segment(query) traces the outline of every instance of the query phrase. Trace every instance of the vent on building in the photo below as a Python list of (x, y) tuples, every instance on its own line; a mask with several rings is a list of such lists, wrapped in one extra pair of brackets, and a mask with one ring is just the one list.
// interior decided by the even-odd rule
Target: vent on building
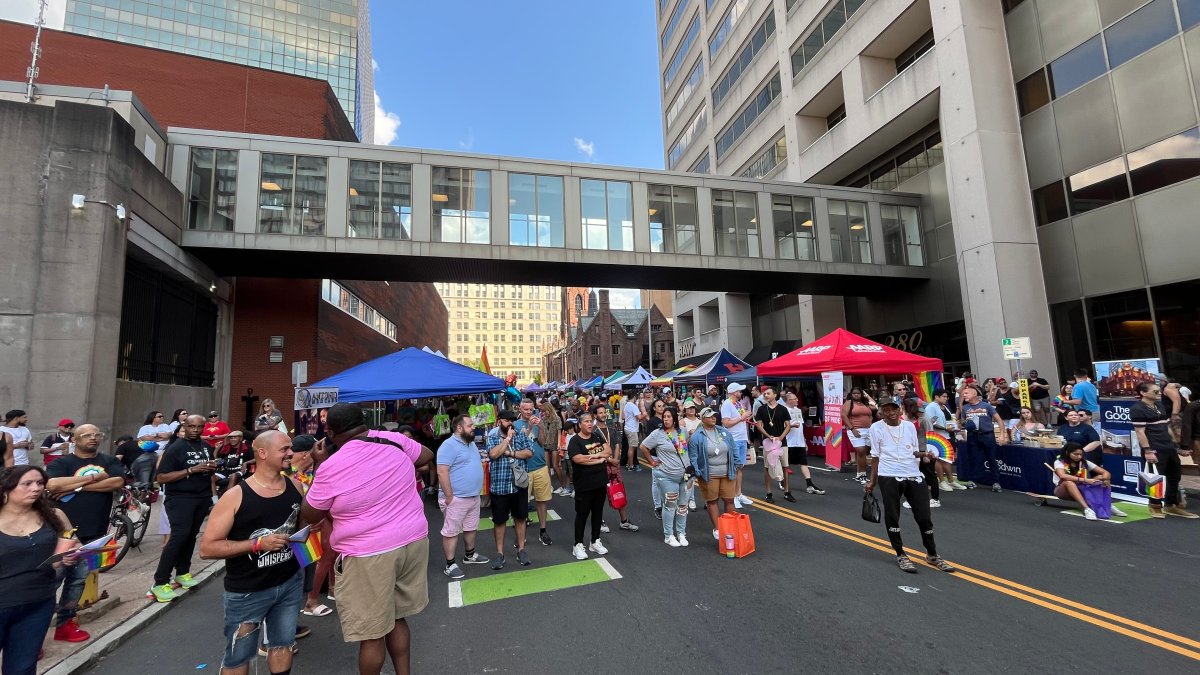
[(281, 352), (273, 351), (269, 353), (269, 363), (283, 363), (283, 353)]
[(269, 347), (273, 349), (282, 349), (284, 346), (284, 336), (271, 336), (269, 339)]

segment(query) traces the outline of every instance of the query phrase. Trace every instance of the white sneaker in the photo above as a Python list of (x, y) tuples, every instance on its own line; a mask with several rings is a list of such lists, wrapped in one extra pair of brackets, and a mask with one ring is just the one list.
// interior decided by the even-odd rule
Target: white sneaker
[(1083, 512), (1085, 519), (1092, 521), (1098, 520), (1094, 511), (1090, 508), (1086, 508)]
[(940, 501), (941, 500), (935, 499), (930, 499), (930, 500), (929, 504), (930, 508), (938, 508), (941, 506)]
[(676, 536), (679, 545), (686, 548), (689, 544), (685, 534), (681, 534)]
[(606, 522), (602, 522), (601, 529), (600, 531), (603, 533), (609, 533), (610, 529)]
[(1118, 517), (1127, 517), (1127, 514), (1114, 506), (1110, 509), (1112, 515)]
[(553, 495), (561, 496), (565, 494), (565, 490), (561, 487), (554, 489), (552, 492)]
[(911, 509), (911, 506), (906, 500), (902, 502), (902, 504), (903, 508), (907, 509)]
[(599, 555), (604, 555), (608, 553), (608, 549), (605, 548), (600, 539), (596, 539), (589, 547), (589, 550)]
[(697, 510), (697, 506), (695, 501), (694, 500), (690, 500), (688, 506), (689, 510), (693, 512)]
[(958, 489), (947, 481), (941, 481), (939, 484), (939, 488), (944, 491), (951, 492)]
[(587, 554), (582, 544), (575, 544), (572, 550), (573, 556), (578, 560), (584, 560), (588, 558)]
[(664, 543), (672, 547), (677, 547), (681, 546), (680, 542), (675, 538), (677, 537), (673, 536), (668, 536), (664, 538)]
[(743, 495), (737, 495), (735, 502), (735, 505), (743, 507), (749, 507), (754, 503), (749, 498)]
[(719, 542), (719, 533), (718, 529), (714, 529), (713, 528), (712, 533), (714, 540), (718, 540)]

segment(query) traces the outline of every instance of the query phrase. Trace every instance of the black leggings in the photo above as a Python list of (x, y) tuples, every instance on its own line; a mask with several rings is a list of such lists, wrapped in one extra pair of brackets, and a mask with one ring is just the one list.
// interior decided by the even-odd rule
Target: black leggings
[(588, 490), (575, 489), (575, 520), (574, 524), (576, 544), (583, 544), (585, 527), (589, 514), (591, 517), (591, 538), (590, 543), (600, 538), (604, 504), (606, 500), (606, 487), (599, 487)]
[(940, 499), (940, 488), (938, 479), (936, 474), (934, 460), (927, 461), (929, 462), (921, 461), (919, 465), (922, 475), (928, 485), (930, 494), (933, 499)]
[(1181, 461), (1176, 448), (1155, 450), (1158, 460), (1156, 468), (1164, 476), (1166, 494), (1163, 500), (1150, 499), (1150, 504), (1161, 507), (1164, 503), (1169, 506), (1178, 506), (1179, 494), (1179, 486), (1181, 478)]
[(168, 496), (164, 505), (170, 526), (170, 533), (167, 545), (161, 550), (160, 559), (154, 577), (154, 585), (162, 585), (170, 582), (172, 569), (177, 575), (188, 574), (198, 534), (207, 515), (212, 506), (211, 496), (195, 497)]
[(922, 482), (918, 482), (912, 479), (901, 480), (888, 476), (879, 476), (878, 480), (883, 504), (884, 519), (889, 539), (897, 556), (904, 555), (903, 544), (900, 531), (901, 498), (905, 498), (909, 502), (915, 520), (919, 528), (924, 546), (929, 555), (937, 556), (929, 503), (930, 495), (928, 487)]

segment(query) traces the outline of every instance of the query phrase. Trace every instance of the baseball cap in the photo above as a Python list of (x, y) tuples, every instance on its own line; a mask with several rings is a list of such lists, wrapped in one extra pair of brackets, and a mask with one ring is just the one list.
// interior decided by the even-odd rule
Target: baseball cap
[(683, 405), (684, 409), (690, 408), (694, 408), (698, 407), (694, 399), (689, 398), (685, 400)]
[(57, 426), (74, 426), (75, 424), (71, 419), (67, 418), (63, 418), (58, 422)]
[(1008, 383), (1006, 379), (1002, 377), (998, 377), (1000, 378), (996, 378), (995, 383), (998, 385), (1007, 385)]
[(900, 405), (891, 399), (883, 400), (879, 405), (880, 409), (890, 407), (899, 409)]
[(727, 393), (733, 393), (745, 390), (746, 386), (740, 383), (735, 382), (728, 385), (727, 388)]
[(316, 443), (316, 439), (310, 435), (298, 435), (292, 441), (292, 446), (293, 452), (306, 452), (312, 450)]
[(215, 410), (209, 412), (208, 417), (219, 417), (219, 412)]
[(511, 410), (504, 410), (497, 414), (497, 419), (501, 419), (511, 421), (515, 421), (519, 418), (516, 412)]
[(699, 415), (701, 418), (710, 417), (714, 417), (718, 415), (713, 409), (709, 407), (705, 407), (700, 411)]

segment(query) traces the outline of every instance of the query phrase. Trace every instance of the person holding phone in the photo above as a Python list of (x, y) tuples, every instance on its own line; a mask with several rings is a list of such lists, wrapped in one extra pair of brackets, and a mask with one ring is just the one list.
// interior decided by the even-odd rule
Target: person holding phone
[(171, 572), (175, 572), (174, 582), (184, 589), (193, 588), (197, 583), (190, 573), (191, 560), (200, 529), (216, 498), (215, 476), (216, 465), (211, 456), (211, 448), (200, 439), (206, 420), (200, 415), (189, 415), (183, 426), (183, 437), (172, 441), (163, 452), (158, 466), (157, 481), (165, 486), (166, 498), (164, 508), (170, 527), (170, 536), (162, 550), (150, 594), (160, 603), (170, 602), (178, 597), (171, 584)]

